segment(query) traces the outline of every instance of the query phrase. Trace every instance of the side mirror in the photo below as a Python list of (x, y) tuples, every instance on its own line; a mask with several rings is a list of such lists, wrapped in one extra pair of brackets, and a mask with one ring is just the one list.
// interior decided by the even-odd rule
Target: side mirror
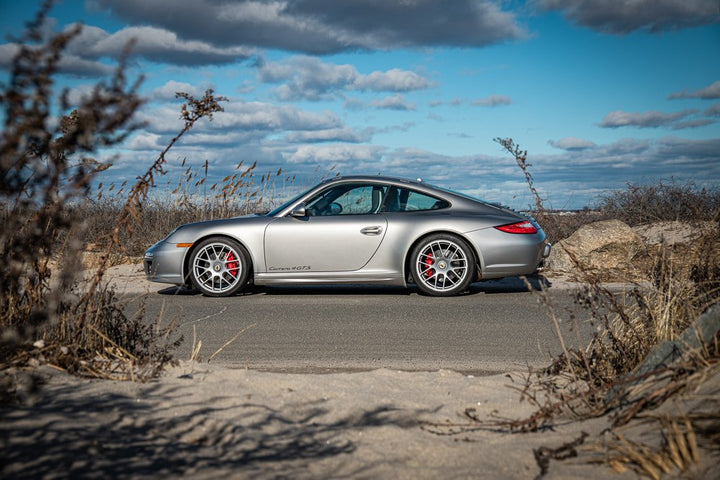
[(297, 206), (289, 213), (293, 217), (303, 218), (307, 216), (307, 214), (305, 204), (301, 204)]

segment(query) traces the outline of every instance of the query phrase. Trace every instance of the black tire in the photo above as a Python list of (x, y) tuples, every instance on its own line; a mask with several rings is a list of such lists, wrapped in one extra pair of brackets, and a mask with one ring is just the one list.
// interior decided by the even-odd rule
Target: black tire
[(211, 237), (194, 246), (188, 264), (188, 273), (192, 286), (206, 296), (217, 297), (231, 296), (244, 289), (247, 285), (251, 270), (251, 264), (249, 254), (238, 242), (224, 237)]
[(472, 248), (462, 239), (456, 236), (448, 234), (433, 234), (423, 239), (413, 250), (410, 257), (410, 268), (414, 281), (422, 293), (432, 296), (453, 296), (466, 291), (475, 278), (476, 262)]

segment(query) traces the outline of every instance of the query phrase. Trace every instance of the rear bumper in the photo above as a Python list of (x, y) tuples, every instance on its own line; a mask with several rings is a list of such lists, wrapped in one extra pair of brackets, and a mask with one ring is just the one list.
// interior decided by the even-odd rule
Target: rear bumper
[(552, 248), (552, 244), (548, 242), (548, 243), (545, 244), (540, 261), (538, 263), (536, 272), (540, 272), (544, 270), (546, 265), (546, 260), (549, 256)]
[(480, 257), (481, 278), (490, 279), (512, 276), (529, 275), (537, 271), (542, 262), (550, 253), (552, 247), (547, 240), (543, 231), (533, 234), (516, 234), (508, 233), (492, 228), (467, 233), (467, 239), (473, 242)]

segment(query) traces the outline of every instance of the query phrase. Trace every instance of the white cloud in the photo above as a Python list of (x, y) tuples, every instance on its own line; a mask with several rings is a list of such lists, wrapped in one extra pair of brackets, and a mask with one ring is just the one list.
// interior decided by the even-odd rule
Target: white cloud
[(383, 148), (370, 145), (338, 144), (332, 145), (304, 145), (299, 147), (293, 152), (285, 156), (288, 163), (295, 164), (299, 164), (325, 165), (332, 164), (341, 166), (346, 165), (350, 165), (356, 167), (361, 164), (364, 165), (373, 164), (377, 165), (381, 158)]
[(361, 133), (349, 128), (337, 128), (335, 129), (291, 132), (285, 136), (286, 141), (293, 143), (305, 143), (328, 142), (341, 142), (358, 143), (370, 140), (369, 132)]
[[(109, 33), (97, 27), (84, 25), (79, 35), (70, 42), (68, 51), (78, 56), (92, 58), (111, 57), (116, 58), (121, 56), (127, 47), (131, 46), (130, 54), (148, 59), (153, 61), (186, 65), (195, 65), (227, 63), (243, 60), (255, 53), (253, 49), (243, 46), (218, 47), (206, 42), (195, 40), (186, 40), (180, 37), (175, 33), (166, 29), (148, 26), (127, 27), (113, 33)], [(73, 28), (74, 24), (65, 28)]]
[(284, 83), (275, 90), (276, 97), (283, 100), (294, 100), (301, 99), (318, 100), (330, 98), (334, 94), (346, 91), (405, 92), (424, 89), (433, 85), (428, 79), (414, 72), (398, 69), (393, 69), (386, 71), (376, 71), (366, 75), (360, 73), (354, 66), (345, 64), (341, 65), (323, 62), (316, 57), (297, 56), (278, 62), (259, 61), (258, 70), (260, 80), (266, 83)]
[(646, 30), (653, 33), (682, 28), (688, 28), (720, 22), (717, 0), (601, 0), (538, 0), (538, 4), (542, 9), (561, 11), (565, 17), (574, 22), (599, 31), (614, 34), (625, 34), (638, 30)]
[[(68, 51), (60, 59), (58, 63), (58, 71), (61, 73), (80, 76), (94, 77), (113, 74), (115, 67), (102, 63), (98, 61), (85, 59)], [(19, 50), (19, 45), (12, 43), (0, 44), (0, 69), (8, 70), (12, 67), (13, 59)]]
[(451, 9), (443, 2), (424, 0), (381, 2), (374, 0), (315, 0), (273, 1), (239, 0), (232, 2), (219, 2), (212, 0), (174, 0), (171, 6), (164, 0), (97, 0), (98, 5), (108, 9), (124, 20), (144, 25), (150, 25), (174, 32), (180, 39), (192, 39), (212, 45), (227, 46), (241, 45), (314, 54), (325, 54), (362, 49), (375, 50), (410, 47), (439, 46), (479, 47), (527, 37), (526, 31), (516, 23), (514, 14), (503, 11), (497, 2), (488, 0), (453, 0)]
[(572, 151), (583, 150), (592, 148), (596, 146), (594, 142), (587, 140), (575, 137), (566, 137), (556, 141), (551, 140), (547, 143), (556, 148)]
[(717, 103), (712, 105), (707, 109), (703, 112), (705, 116), (712, 117), (720, 117), (720, 103)]
[(509, 96), (501, 95), (491, 95), (491, 96), (484, 98), (477, 99), (472, 102), (472, 106), (492, 107), (504, 105), (508, 105), (512, 104), (512, 100)]
[(620, 110), (611, 112), (607, 114), (599, 125), (601, 128), (616, 128), (630, 126), (641, 128), (656, 128), (660, 127), (681, 128), (686, 128), (679, 122), (697, 113), (697, 110), (691, 109), (687, 109), (679, 112), (667, 113), (658, 111), (636, 112), (625, 112)]
[(182, 92), (187, 93), (197, 98), (203, 96), (206, 90), (213, 88), (212, 84), (206, 83), (199, 85), (193, 85), (183, 82), (179, 82), (172, 80), (170, 80), (160, 87), (154, 89), (151, 93), (153, 99), (162, 100), (170, 100), (176, 98), (175, 94), (178, 92)]
[(668, 97), (671, 99), (689, 98), (712, 99), (716, 99), (720, 98), (720, 81), (717, 81), (707, 87), (697, 90), (690, 92), (685, 91), (673, 93)]
[(392, 69), (385, 72), (376, 71), (366, 75), (358, 75), (350, 87), (352, 89), (378, 91), (405, 92), (425, 89), (433, 85), (429, 80), (413, 72), (399, 69)]
[(370, 104), (372, 107), (380, 109), (401, 110), (407, 111), (408, 110), (416, 110), (416, 105), (412, 102), (407, 101), (400, 93), (395, 95), (389, 96), (382, 99), (376, 100), (371, 101)]

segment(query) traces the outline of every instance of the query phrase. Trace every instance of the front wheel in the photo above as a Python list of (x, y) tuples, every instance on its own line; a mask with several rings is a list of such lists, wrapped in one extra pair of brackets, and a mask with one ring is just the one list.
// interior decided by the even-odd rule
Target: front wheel
[(220, 297), (233, 295), (245, 287), (251, 270), (249, 256), (244, 248), (232, 239), (217, 237), (207, 239), (195, 246), (191, 255), (189, 265), (190, 269), (189, 276), (193, 287), (207, 296)]
[(433, 296), (449, 296), (456, 295), (466, 290), (474, 279), (475, 267), (475, 258), (472, 250), (465, 241), (453, 235), (441, 234), (436, 234), (423, 239), (413, 250), (411, 257), (413, 277), (418, 287), (423, 293)]

